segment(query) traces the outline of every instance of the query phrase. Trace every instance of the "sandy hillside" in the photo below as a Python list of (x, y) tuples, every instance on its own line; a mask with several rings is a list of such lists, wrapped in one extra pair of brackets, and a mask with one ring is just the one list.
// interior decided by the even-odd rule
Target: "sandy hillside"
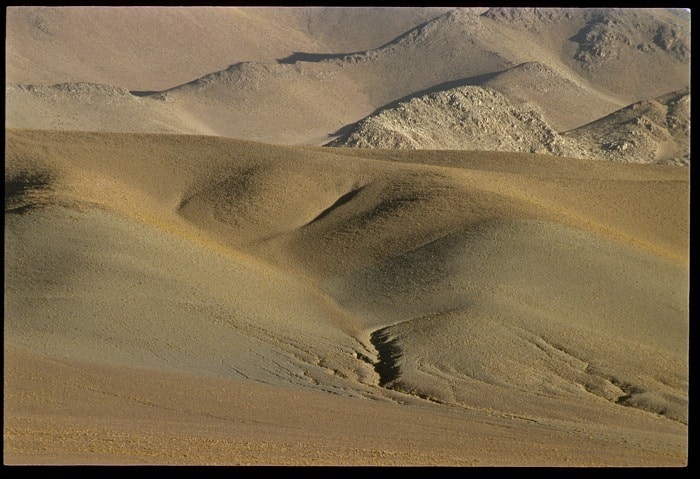
[(590, 84), (583, 82), (572, 73), (560, 68), (556, 70), (544, 63), (536, 61), (529, 61), (495, 73), (473, 79), (471, 84), (497, 91), (517, 105), (526, 107), (536, 105), (541, 110), (546, 112), (546, 120), (556, 131), (561, 132), (599, 118), (611, 110), (624, 105), (622, 100), (603, 95)]
[[(6, 173), (5, 345), (6, 353), (6, 462), (188, 462), (182, 437), (194, 436), (217, 447), (190, 460), (199, 463), (290, 463), (295, 452), (314, 448), (318, 463), (470, 463), (677, 464), (684, 462), (687, 418), (687, 210), (665, 207), (688, 201), (687, 170), (669, 166), (623, 165), (539, 156), (454, 153), (438, 161), (418, 151), (385, 158), (381, 150), (294, 149), (217, 138), (7, 130)], [(318, 449), (316, 437), (343, 437), (353, 414), (390, 415), (393, 407), (401, 417), (435, 417), (434, 422), (419, 422), (393, 440), (401, 422), (378, 434), (354, 424), (362, 432)], [(245, 438), (221, 429), (223, 422), (277, 424), (260, 405), (239, 417), (235, 411), (267, 389), (276, 408), (302, 401), (298, 415), (284, 420), (285, 430), (246, 426)], [(435, 456), (421, 446), (448, 422), (459, 430)], [(464, 434), (474, 428), (494, 437), (498, 447), (485, 455)], [(165, 426), (181, 413), (193, 418), (205, 413), (213, 429), (191, 420), (174, 427)], [(317, 400), (333, 419), (321, 427), (311, 409)], [(490, 428), (506, 424), (517, 432), (504, 444)], [(241, 388), (245, 392), (227, 399), (201, 392)], [(92, 392), (75, 403), (69, 399), (85, 388)], [(153, 422), (161, 425), (144, 436), (142, 426)], [(170, 384), (188, 384), (173, 397)], [(176, 437), (174, 449), (160, 447), (170, 437)], [(137, 393), (144, 382), (161, 385)], [(378, 453), (370, 458), (360, 452), (368, 448)], [(424, 454), (407, 458), (412, 447)], [(48, 411), (41, 404), (58, 400)]]
[(117, 7), (12, 7), (7, 9), (5, 117), (4, 396), (3, 460), (8, 465), (53, 464), (585, 466), (686, 466), (689, 458), (689, 132), (689, 14), (665, 9)]
[(107, 84), (138, 91), (157, 91), (190, 81), (206, 73), (221, 70), (234, 63), (244, 61), (277, 61), (301, 52), (321, 54), (363, 51), (384, 43), (412, 28), (445, 12), (445, 8), (411, 8), (373, 9), (313, 7), (306, 8), (218, 7), (214, 8), (112, 7), (11, 7), (7, 10), (6, 83), (43, 84), (81, 82)]

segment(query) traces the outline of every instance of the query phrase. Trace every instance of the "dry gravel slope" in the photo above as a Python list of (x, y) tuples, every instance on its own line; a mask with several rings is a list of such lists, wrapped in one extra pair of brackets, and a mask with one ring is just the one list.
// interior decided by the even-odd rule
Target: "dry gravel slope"
[(565, 133), (564, 138), (574, 142), (577, 148), (586, 152), (593, 158), (600, 158), (611, 161), (654, 163), (676, 163), (690, 165), (690, 92), (686, 89), (651, 99), (637, 102), (587, 125)]

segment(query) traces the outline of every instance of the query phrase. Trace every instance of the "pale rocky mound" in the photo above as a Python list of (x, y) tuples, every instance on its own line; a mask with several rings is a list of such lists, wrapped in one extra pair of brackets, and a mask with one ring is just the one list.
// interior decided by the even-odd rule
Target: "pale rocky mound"
[(688, 90), (667, 94), (652, 100), (637, 102), (599, 120), (577, 129), (561, 134), (553, 130), (538, 112), (527, 105), (516, 106), (501, 94), (484, 88), (467, 86), (415, 98), (384, 110), (361, 121), (350, 132), (326, 145), (362, 148), (490, 150), (497, 151), (543, 153), (580, 158), (632, 163), (690, 164), (690, 96)]
[(360, 122), (350, 134), (329, 144), (329, 146), (346, 146), (366, 148), (439, 149), (483, 150), (561, 154), (567, 149), (561, 138), (546, 122), (536, 110), (513, 105), (506, 97), (492, 90), (473, 86), (465, 86), (412, 99), (393, 108), (385, 110)]
[(635, 103), (592, 123), (566, 133), (562, 135), (579, 149), (579, 155), (586, 154), (593, 158), (600, 158), (612, 161), (624, 162), (690, 164), (690, 95), (688, 90), (666, 94), (660, 97)]

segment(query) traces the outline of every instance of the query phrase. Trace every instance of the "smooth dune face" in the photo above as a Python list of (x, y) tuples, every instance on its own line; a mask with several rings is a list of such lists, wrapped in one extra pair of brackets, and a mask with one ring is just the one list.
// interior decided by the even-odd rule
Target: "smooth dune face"
[[(665, 10), (377, 8), (12, 8), (8, 9), (5, 154), (4, 455), (5, 464), (374, 465), (525, 466), (686, 466), (688, 461), (689, 375), (689, 33), (683, 12)], [(406, 138), (429, 140), (414, 151), (384, 142), (387, 125)], [(364, 148), (329, 147), (355, 135)]]

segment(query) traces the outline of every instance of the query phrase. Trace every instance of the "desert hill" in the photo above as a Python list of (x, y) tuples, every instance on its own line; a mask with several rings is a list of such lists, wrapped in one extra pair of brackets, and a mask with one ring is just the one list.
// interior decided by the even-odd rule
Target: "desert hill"
[[(270, 62), (261, 51), (257, 59), (229, 62), (229, 66), (201, 73), (178, 85), (176, 76), (168, 89), (132, 91), (139, 98), (124, 105), (123, 113), (115, 115), (110, 94), (95, 95), (88, 104), (78, 95), (58, 93), (55, 101), (51, 95), (38, 95), (45, 87), (10, 83), (7, 92), (7, 126), (22, 128), (56, 128), (101, 131), (170, 132), (213, 134), (282, 144), (299, 143), (321, 144), (377, 110), (416, 96), (469, 84), (493, 88), (518, 103), (527, 103), (539, 109), (545, 121), (560, 132), (583, 126), (634, 102), (686, 88), (689, 81), (687, 34), (675, 18), (642, 10), (629, 15), (613, 10), (562, 10), (556, 21), (534, 13), (531, 27), (520, 18), (527, 10), (509, 24), (506, 11), (455, 9), (429, 20), (376, 48), (358, 52), (294, 53)], [(610, 60), (615, 55), (597, 53), (601, 42), (614, 45), (621, 56), (634, 59), (634, 65)], [(10, 45), (22, 40), (22, 33), (10, 33)], [(602, 29), (590, 42), (576, 39)], [(629, 75), (630, 70), (644, 71), (645, 75)], [(130, 126), (119, 117), (133, 118)], [(124, 89), (124, 84), (106, 83)], [(9, 58), (10, 72), (15, 61)], [(580, 52), (593, 51), (588, 57)], [(32, 106), (26, 114), (25, 105)]]
[(686, 10), (493, 8), (11, 7), (7, 9), (5, 117), (4, 410), (3, 453), (5, 464), (600, 466), (687, 466), (689, 454), (689, 239), (690, 23)]
[(298, 52), (321, 53), (341, 53), (371, 49), (445, 12), (446, 8), (401, 8), (383, 9), (310, 7), (306, 8), (204, 7), (165, 8), (161, 7), (11, 7), (7, 10), (6, 83), (46, 84), (84, 82), (117, 86), (137, 91), (157, 91), (185, 83), (206, 73), (220, 70), (235, 62), (248, 61), (274, 62)]
[(439, 149), (478, 150), (542, 153), (580, 158), (624, 162), (689, 164), (690, 129), (689, 96), (688, 90), (668, 94), (655, 99), (638, 102), (582, 127), (560, 134), (547, 124), (539, 112), (526, 104), (518, 106), (499, 93), (486, 88), (466, 86), (414, 98), (370, 116), (360, 122), (350, 131), (327, 145), (362, 148)]
[(649, 163), (658, 163), (669, 162), (690, 165), (690, 95), (688, 90), (683, 90), (633, 104), (587, 125), (565, 133), (564, 138), (575, 141), (578, 148), (588, 152), (591, 158), (597, 157), (611, 161), (631, 161)]
[(380, 150), (344, 150), (329, 156), (326, 149), (280, 147), (208, 137), (7, 130), (6, 147), (6, 345), (72, 361), (192, 374), (197, 377), (233, 377), (272, 385), (421, 404), (421, 399), (491, 415), (530, 418), (538, 423), (572, 430), (582, 420), (600, 426), (650, 431), (660, 426), (671, 434), (687, 422), (684, 305), (687, 299), (687, 215), (665, 205), (686, 202), (688, 186), (685, 170), (670, 166), (624, 165), (532, 155), (455, 153), (439, 165), (418, 152), (385, 159)]

